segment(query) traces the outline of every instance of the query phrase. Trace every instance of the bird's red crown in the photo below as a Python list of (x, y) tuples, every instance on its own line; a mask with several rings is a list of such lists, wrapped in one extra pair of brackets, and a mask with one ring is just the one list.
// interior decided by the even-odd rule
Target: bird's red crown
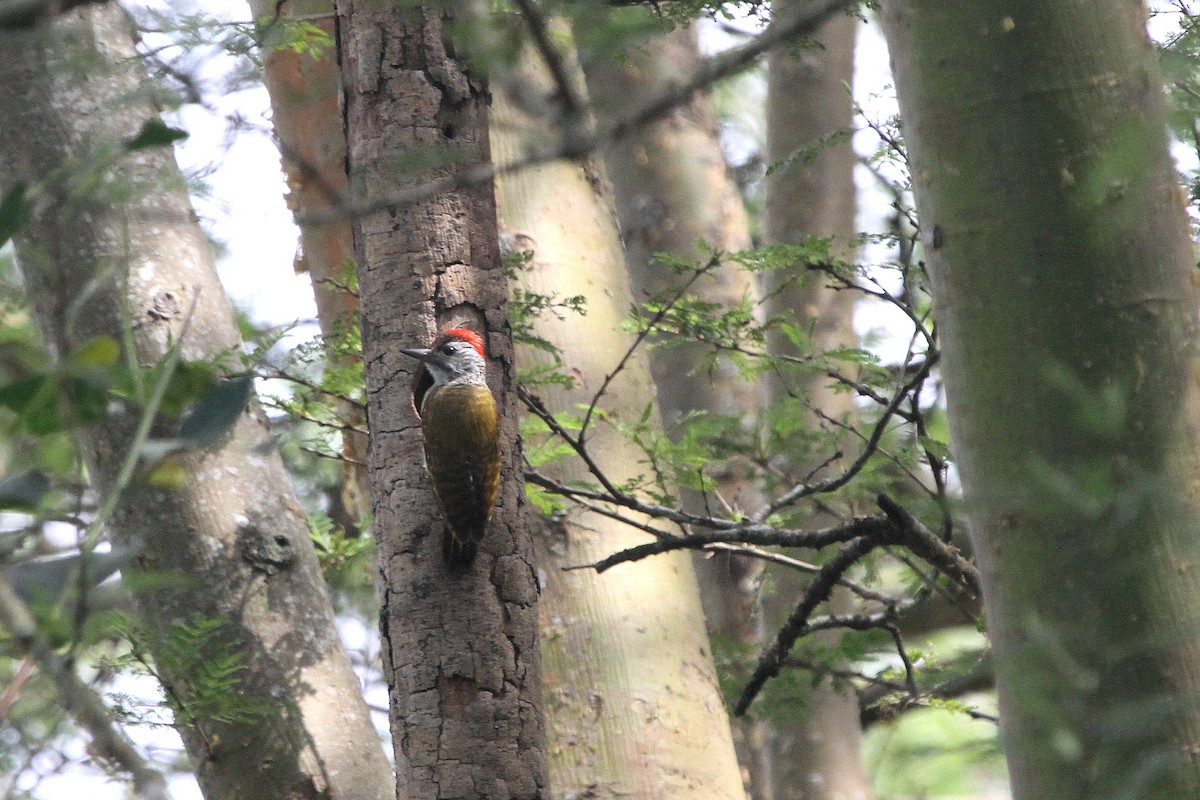
[(462, 328), (455, 328), (444, 331), (444, 336), (462, 340), (473, 346), (479, 354), (481, 358), (485, 358), (484, 344), (481, 336), (477, 333), (468, 329)]

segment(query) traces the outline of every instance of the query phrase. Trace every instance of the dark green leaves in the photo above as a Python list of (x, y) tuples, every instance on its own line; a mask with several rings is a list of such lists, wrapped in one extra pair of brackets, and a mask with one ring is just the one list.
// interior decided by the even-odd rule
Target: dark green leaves
[(115, 368), (120, 357), (120, 346), (110, 337), (100, 336), (87, 341), (71, 354), (65, 368), (59, 369), (49, 366), (22, 376), (0, 386), (0, 407), (14, 411), (16, 427), (37, 435), (44, 435), (68, 430), (75, 424), (95, 424), (105, 417)]
[(22, 183), (17, 183), (8, 190), (0, 201), (0, 246), (6, 243), (28, 223), (32, 214), (32, 205), (28, 199), (28, 193), (26, 185)]
[[(102, 424), (114, 414), (139, 414), (145, 402), (144, 387), (159, 378), (163, 365), (138, 367), (135, 374), (123, 356), (120, 343), (108, 336), (96, 336), (77, 347), (60, 366), (42, 363), (0, 385), (0, 409), (12, 413), (0, 417), (0, 422), (7, 419), (11, 429), (42, 436), (73, 431), (76, 427)], [(166, 420), (179, 419), (178, 439), (160, 440), (164, 452), (202, 448), (215, 444), (235, 423), (251, 398), (253, 379), (247, 376), (221, 381), (219, 366), (209, 362), (188, 362), (174, 367), (159, 411)], [(144, 455), (158, 452), (151, 447)]]
[(0, 479), (0, 510), (30, 510), (36, 508), (51, 487), (49, 478), (42, 470), (30, 469)]
[(33, 434), (44, 435), (68, 429), (74, 421), (86, 424), (98, 422), (104, 415), (107, 401), (104, 389), (83, 377), (47, 375), (34, 375), (19, 379), (0, 388), (0, 406), (16, 412), (19, 426)]
[(155, 117), (146, 121), (137, 135), (125, 144), (126, 149), (131, 152), (146, 149), (169, 146), (188, 137), (187, 132), (179, 129), (170, 127), (159, 118)]
[(184, 418), (180, 430), (180, 439), (189, 447), (202, 448), (212, 445), (234, 426), (250, 399), (253, 387), (253, 377), (243, 376), (222, 382), (206, 394)]

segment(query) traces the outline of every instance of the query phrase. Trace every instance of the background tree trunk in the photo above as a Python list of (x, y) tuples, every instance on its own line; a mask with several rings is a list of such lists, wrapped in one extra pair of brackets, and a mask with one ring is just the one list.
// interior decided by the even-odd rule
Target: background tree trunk
[[(552, 782), (556, 795), (567, 797), (741, 798), (745, 796), (708, 645), (690, 556), (679, 552), (620, 567), (600, 576), (589, 570), (563, 572), (562, 567), (589, 563), (648, 538), (629, 526), (596, 513), (571, 510), (559, 520), (544, 520), (538, 560), (545, 580), (541, 619), (545, 666)], [(577, 403), (588, 403), (633, 341), (618, 329), (632, 299), (605, 176), (593, 158), (580, 163), (558, 162), (506, 175), (497, 183), (500, 212), (505, 237), (533, 255), (519, 276), (525, 290), (561, 298), (584, 294), (587, 314), (543, 315), (534, 321), (535, 331), (561, 350), (566, 372), (577, 379), (575, 387), (539, 386), (535, 390), (551, 410), (579, 414)], [(605, 413), (634, 424), (655, 394), (646, 359), (639, 351), (614, 378), (602, 401)], [(497, 164), (520, 158), (527, 142), (541, 141), (552, 132), (548, 122), (519, 112), (515, 104), (497, 92), (493, 145)], [(635, 448), (606, 422), (596, 422), (587, 439), (587, 449), (617, 484), (646, 471)], [(531, 54), (519, 78), (548, 97), (552, 88)], [(560, 481), (588, 480), (586, 470), (575, 460), (543, 468)], [(546, 354), (527, 346), (519, 351), (524, 366), (546, 360)]]
[[(219, 448), (184, 456), (187, 484), (176, 490), (135, 482), (123, 498), (111, 525), (114, 541), (140, 550), (139, 567), (168, 580), (134, 593), (154, 650), (176, 624), (197, 618), (228, 621), (222, 632), (245, 660), (237, 689), (247, 704), (263, 704), (263, 717), (234, 725), (203, 718), (181, 730), (206, 797), (341, 797), (374, 800), (391, 795), (390, 771), (335, 628), (330, 605), (305, 521), (278, 456), (262, 454), (270, 439), (263, 413), (252, 407)], [(139, 365), (154, 365), (178, 339), (184, 359), (204, 360), (241, 347), (233, 315), (213, 268), (210, 248), (198, 228), (170, 149), (158, 148), (127, 153), (121, 145), (157, 116), (133, 46), (131, 25), (117, 4), (72, 11), (37, 31), (0, 37), (0, 99), (9, 111), (0, 116), (0, 163), (7, 178), (24, 180), (40, 191), (37, 213), (16, 244), (38, 325), (60, 360), (99, 334), (122, 342), (130, 324)], [(101, 492), (111, 492), (141, 411), (131, 407), (113, 410), (104, 424), (87, 429), (83, 436), (89, 471)], [(193, 676), (172, 673), (162, 662), (170, 691), (186, 697)]]
[(1200, 614), (1200, 501), (1198, 491), (1200, 408), (1197, 404), (1195, 257), (1166, 139), (1162, 89), (1140, 3), (1094, 2), (1083, 16), (1074, 3), (910, 0), (885, 4), (885, 16), (939, 324), (953, 444), (980, 568), (1001, 706), (1002, 729), (1015, 798), (1188, 797), (1200, 794)]
[[(341, 89), (336, 44), (321, 53), (299, 52), (291, 48), (269, 49), (263, 53), (264, 79), (271, 97), (272, 123), (277, 135), (289, 189), (288, 204), (300, 221), (300, 249), (296, 261), (297, 272), (306, 272), (312, 281), (321, 332), (328, 340), (338, 341), (359, 321), (358, 297), (346, 283), (355, 270), (352, 219), (343, 215), (322, 221), (312, 221), (312, 215), (333, 211), (340, 199), (348, 195), (345, 136), (340, 108)], [(332, 498), (330, 516), (347, 534), (356, 535), (369, 515), (370, 505), (366, 469), (368, 436), (348, 429), (343, 430), (343, 484), (340, 496)], [(305, 20), (336, 41), (334, 0), (291, 0), (278, 4), (272, 0), (249, 0), (255, 19)], [(347, 402), (339, 404), (346, 425), (365, 429), (366, 422), (360, 408)]]
[[(499, 257), (492, 186), (487, 184), (449, 191), (415, 203), (355, 217), (355, 245), (360, 271), (363, 344), (371, 438), (369, 462), (382, 578), (383, 669), (390, 689), (399, 796), (417, 798), (545, 798), (546, 782), (537, 628), (537, 589), (529, 534), (521, 518), (523, 473), (518, 444), (511, 340), (506, 305), (507, 286)], [(452, 175), (488, 159), (487, 94), (467, 74), (444, 38), (447, 17), (434, 7), (402, 8), (352, 0), (338, 6), (350, 175), (355, 198), (370, 202), (405, 182)], [(438, 328), (466, 324), (484, 335), (490, 357), (488, 374), (502, 413), (503, 479), (499, 503), (475, 564), (464, 574), (448, 573), (441, 559), (442, 523), (423, 464), (421, 433), (411, 399), (410, 380), (417, 363), (397, 350), (429, 343)], [(404, 175), (399, 165), (436, 157), (442, 166)]]
[[(858, 19), (840, 14), (824, 24), (812, 42), (776, 48), (768, 56), (767, 163), (774, 170), (767, 175), (765, 235), (769, 243), (799, 244), (808, 236), (833, 237), (835, 255), (853, 258), (857, 206), (853, 175), (855, 156), (848, 139), (839, 143), (829, 138), (849, 131), (853, 119), (850, 93)], [(852, 690), (836, 690), (825, 681), (811, 691), (808, 708), (789, 720), (775, 717), (774, 760), (778, 797), (823, 800), (871, 797), (872, 789), (862, 760), (858, 702)], [(767, 284), (768, 316), (793, 317), (809, 329), (815, 353), (857, 342), (850, 322), (856, 293), (826, 288), (821, 280), (803, 286)], [(823, 374), (785, 382), (772, 381), (774, 399), (780, 403), (790, 392), (807, 397), (811, 407), (836, 420), (853, 413), (853, 395), (834, 392)], [(792, 577), (785, 576), (766, 601), (768, 620), (785, 619), (799, 593)], [(791, 0), (773, 7), (777, 20), (803, 4), (802, 0)], [(787, 338), (779, 334), (771, 339), (773, 352), (795, 352)], [(841, 590), (834, 595), (834, 604), (845, 610), (848, 598)], [(829, 425), (814, 414), (808, 417), (815, 428)], [(837, 638), (822, 637), (834, 645)]]
[[(665, 119), (604, 148), (603, 157), (611, 181), (635, 302), (671, 291), (683, 278), (652, 259), (659, 252), (702, 263), (708, 256), (697, 249), (697, 241), (722, 252), (741, 251), (751, 248), (748, 220), (719, 141), (711, 94), (702, 92)], [(752, 436), (766, 397), (761, 384), (745, 378), (737, 366), (722, 358), (714, 371), (701, 368), (709, 346), (699, 343), (650, 351), (650, 364), (661, 412), (668, 426), (689, 412), (702, 410), (715, 416), (738, 417)], [(601, 119), (647, 104), (693, 73), (701, 61), (695, 27), (680, 27), (624, 54), (624, 58), (598, 57), (585, 65), (589, 93)], [(738, 556), (706, 553), (695, 556), (694, 562), (710, 634), (753, 647), (762, 643), (761, 607), (758, 601), (760, 561)], [(735, 727), (739, 758), (749, 775), (750, 792), (756, 800), (771, 800), (775, 795), (764, 721), (744, 718)], [(694, 283), (692, 294), (723, 309), (759, 301), (758, 283), (751, 272), (727, 263)], [(766, 501), (758, 485), (747, 479), (748, 465), (734, 462), (709, 467), (722, 498), (738, 509), (757, 509)], [(705, 499), (688, 491), (685, 501), (693, 512), (703, 512)], [(630, 9), (618, 13), (643, 15), (649, 12)]]

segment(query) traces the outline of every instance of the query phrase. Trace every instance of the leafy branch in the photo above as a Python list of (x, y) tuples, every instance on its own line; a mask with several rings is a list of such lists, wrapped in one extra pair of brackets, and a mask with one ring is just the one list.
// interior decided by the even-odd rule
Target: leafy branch
[[(938, 410), (921, 399), (940, 361), (935, 332), (917, 286), (897, 295), (860, 267), (829, 259), (826, 242), (812, 241), (798, 247), (762, 249), (733, 255), (714, 253), (702, 264), (679, 269), (679, 287), (647, 300), (631, 321), (632, 342), (596, 390), (573, 412), (553, 412), (529, 387), (518, 385), (518, 396), (538, 425), (541, 441), (529, 450), (525, 480), (540, 498), (559, 498), (566, 506), (544, 502), (543, 509), (569, 514), (571, 506), (611, 518), (651, 535), (654, 540), (569, 569), (601, 572), (652, 556), (684, 549), (741, 554), (806, 573), (812, 577), (771, 647), (761, 654), (733, 710), (744, 714), (768, 680), (780, 672), (799, 639), (821, 630), (878, 631), (890, 640), (901, 666), (908, 708), (928, 702), (918, 688), (919, 665), (908, 655), (899, 622), (933, 595), (942, 595), (954, 601), (980, 593), (977, 569), (950, 542), (953, 525), (946, 475), (948, 454), (935, 435), (928, 416)], [(714, 353), (736, 354), (748, 375), (792, 370), (824, 376), (878, 410), (866, 426), (829, 416), (798, 393), (789, 398), (833, 433), (849, 434), (859, 441), (852, 456), (846, 457), (842, 446), (822, 455), (798, 450), (788, 460), (813, 465), (804, 476), (788, 478), (791, 468), (766, 449), (753, 461), (778, 485), (770, 498), (754, 509), (740, 510), (706, 488), (714, 485), (704, 472), (714, 453), (690, 453), (686, 430), (721, 427), (698, 412), (678, 422), (682, 440), (662, 449), (636, 425), (609, 419), (602, 409), (604, 394), (640, 347), (671, 347), (684, 341), (704, 344)], [(757, 321), (752, 308), (719, 308), (689, 294), (698, 277), (731, 260), (759, 272), (800, 266), (791, 280), (818, 280), (901, 308), (913, 327), (905, 358), (895, 366), (882, 366), (863, 350), (816, 351), (807, 333), (788, 320)], [(589, 449), (589, 431), (598, 424), (611, 424), (641, 450), (656, 490), (643, 478), (620, 483), (610, 478)], [(888, 555), (921, 579), (912, 596), (877, 590), (848, 573)], [(707, 500), (702, 511), (683, 504), (668, 493), (664, 474), (685, 475), (688, 469)], [(935, 534), (888, 487), (933, 499), (941, 535)], [(866, 606), (859, 613), (816, 614), (836, 586), (846, 587)], [(834, 510), (839, 497), (859, 497), (872, 490), (879, 514), (844, 517)], [(589, 480), (568, 482), (553, 477), (546, 468), (562, 458), (579, 459)], [(770, 329), (781, 328), (800, 352), (774, 355), (767, 344)], [(788, 518), (803, 519), (813, 513), (834, 514), (839, 520), (818, 528), (787, 525)], [(769, 548), (835, 549), (814, 563)], [(831, 364), (840, 358), (858, 366), (857, 373)], [(932, 567), (922, 568), (910, 555)], [(803, 424), (789, 422), (782, 431)]]

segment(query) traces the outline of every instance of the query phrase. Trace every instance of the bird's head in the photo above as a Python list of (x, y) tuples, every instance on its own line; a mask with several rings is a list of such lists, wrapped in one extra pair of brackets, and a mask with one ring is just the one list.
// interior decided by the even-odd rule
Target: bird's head
[(473, 331), (463, 328), (453, 328), (445, 331), (435, 338), (429, 348), (413, 349), (403, 349), (399, 351), (423, 362), (414, 376), (413, 391), (414, 406), (419, 412), (428, 391), (434, 387), (449, 384), (486, 385), (486, 365), (483, 338)]

